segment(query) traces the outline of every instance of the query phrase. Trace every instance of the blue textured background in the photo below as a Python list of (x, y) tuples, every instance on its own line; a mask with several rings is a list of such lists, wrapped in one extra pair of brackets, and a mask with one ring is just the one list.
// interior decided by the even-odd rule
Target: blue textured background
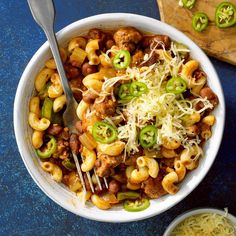
[[(18, 152), (14, 136), (12, 117), (13, 103), (16, 89), (23, 70), (34, 53), (45, 41), (45, 37), (43, 33), (33, 20), (25, 0), (0, 0), (0, 57), (1, 61), (0, 72), (0, 122), (0, 206), (0, 235), (100, 235), (162, 235), (167, 226), (175, 216), (189, 209), (204, 206), (208, 206), (220, 208), (229, 207), (230, 212), (236, 215), (236, 151), (235, 147), (236, 121), (236, 67), (219, 61), (215, 59), (211, 59), (220, 77), (224, 89), (227, 108), (227, 117), (223, 141), (215, 163), (204, 180), (185, 200), (161, 215), (143, 221), (125, 224), (112, 224), (95, 222), (77, 216), (63, 209), (47, 197), (34, 183), (27, 171)], [(100, 13), (115, 12), (130, 12), (144, 15), (159, 19), (159, 14), (155, 0), (123, 0), (119, 1), (111, 0), (56, 0), (55, 4), (57, 12), (56, 25), (56, 31), (73, 22), (82, 18)]]

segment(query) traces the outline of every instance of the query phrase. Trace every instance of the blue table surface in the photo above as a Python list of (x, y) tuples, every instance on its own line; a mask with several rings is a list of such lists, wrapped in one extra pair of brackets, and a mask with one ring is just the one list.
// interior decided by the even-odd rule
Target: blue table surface
[[(0, 73), (0, 109), (0, 135), (0, 235), (121, 235), (162, 235), (168, 224), (179, 214), (192, 208), (209, 206), (219, 208), (228, 207), (230, 212), (236, 215), (236, 150), (235, 145), (236, 123), (236, 67), (212, 58), (210, 58), (218, 73), (224, 89), (227, 111), (226, 125), (223, 140), (217, 158), (208, 174), (198, 187), (183, 201), (161, 215), (137, 222), (118, 224), (95, 222), (75, 215), (65, 210), (48, 198), (33, 181), (27, 171), (22, 161), (16, 145), (13, 128), (13, 105), (16, 88), (22, 73), (28, 62), (35, 52), (46, 40), (44, 34), (34, 21), (25, 0), (0, 0), (0, 56), (1, 60)], [(57, 31), (69, 24), (82, 18), (101, 13), (116, 12), (127, 12), (140, 14), (159, 19), (159, 13), (155, 0), (124, 0), (120, 1), (110, 0), (55, 0), (57, 14), (55, 27)]]

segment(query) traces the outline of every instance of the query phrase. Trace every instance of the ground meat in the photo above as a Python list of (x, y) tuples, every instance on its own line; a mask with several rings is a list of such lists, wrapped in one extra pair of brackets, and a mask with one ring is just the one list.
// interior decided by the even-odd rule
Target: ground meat
[(69, 153), (70, 149), (69, 146), (69, 142), (62, 139), (58, 139), (60, 140), (57, 140), (57, 148), (55, 152), (54, 152), (52, 156), (53, 158), (57, 159), (59, 158), (63, 160), (68, 158), (69, 157)]
[(136, 29), (132, 27), (125, 27), (118, 29), (113, 36), (116, 44), (120, 49), (124, 49), (129, 51), (132, 52), (134, 51), (136, 46), (142, 38), (142, 34)]
[(120, 164), (123, 160), (123, 155), (115, 156), (109, 156), (104, 154), (100, 154), (99, 156), (98, 154), (98, 159), (96, 161), (95, 166), (97, 167), (96, 171), (98, 176), (101, 177), (107, 177), (114, 171), (113, 169)]
[(61, 133), (63, 129), (62, 126), (61, 126), (57, 124), (51, 124), (47, 130), (47, 133), (50, 135), (56, 136), (60, 134)]
[(93, 106), (96, 111), (96, 115), (102, 119), (103, 119), (108, 116), (111, 116), (115, 113), (116, 109), (116, 105), (117, 105), (115, 101), (114, 101), (110, 98), (106, 97), (103, 102), (96, 103), (96, 99), (95, 102), (94, 106)]
[(74, 96), (78, 103), (82, 98), (82, 94), (81, 90), (83, 87), (82, 81), (82, 77), (80, 76), (75, 78), (74, 78), (69, 81), (69, 84), (72, 90)]
[[(170, 47), (171, 41), (169, 37), (165, 35), (154, 35), (152, 36), (144, 36), (142, 39), (141, 44), (142, 48), (150, 48), (151, 45), (156, 42), (157, 43), (159, 44), (157, 46), (156, 49), (161, 49), (164, 45), (165, 49), (169, 49)], [(159, 42), (161, 43), (158, 43)]]
[(80, 147), (80, 143), (77, 135), (73, 133), (74, 134), (71, 134), (69, 141), (70, 148), (71, 150), (74, 154), (78, 154), (79, 152)]
[(155, 52), (151, 52), (153, 53), (149, 55), (150, 57), (146, 62), (141, 64), (141, 66), (150, 66), (154, 64), (158, 61), (159, 57), (159, 54)]
[(139, 51), (136, 51), (132, 57), (131, 65), (132, 67), (137, 66), (143, 61), (144, 55), (142, 51), (141, 50), (137, 50)]
[(167, 193), (166, 192), (163, 188), (161, 182), (163, 177), (159, 176), (158, 177), (154, 179), (155, 178), (150, 177), (142, 184), (142, 188), (144, 189), (145, 194), (149, 197), (154, 199), (158, 198), (163, 195)]
[(200, 96), (204, 98), (206, 97), (212, 104), (214, 107), (218, 105), (219, 101), (217, 95), (210, 89), (212, 88), (206, 87), (205, 87), (201, 89), (200, 92)]

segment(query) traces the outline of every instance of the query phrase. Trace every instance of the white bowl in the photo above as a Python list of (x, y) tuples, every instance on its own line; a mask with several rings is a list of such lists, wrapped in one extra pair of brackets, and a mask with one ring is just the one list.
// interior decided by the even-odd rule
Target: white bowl
[(39, 161), (31, 144), (31, 137), (32, 131), (28, 124), (28, 106), (30, 98), (33, 94), (34, 88), (34, 79), (38, 71), (43, 67), (46, 60), (51, 57), (48, 43), (43, 44), (31, 59), (24, 72), (20, 80), (16, 94), (14, 106), (14, 126), (16, 139), (19, 150), (26, 167), (34, 180), (42, 190), (46, 194), (57, 203), (64, 208), (76, 214), (93, 220), (111, 222), (124, 222), (140, 220), (159, 214), (167, 210), (185, 198), (202, 180), (209, 170), (217, 154), (221, 141), (224, 127), (225, 115), (225, 106), (223, 92), (216, 72), (209, 59), (199, 47), (185, 35), (176, 29), (166, 24), (154, 19), (138, 15), (121, 13), (106, 14), (98, 15), (83, 19), (71, 24), (60, 31), (57, 36), (60, 45), (64, 45), (72, 38), (81, 34), (85, 34), (88, 30), (95, 27), (100, 28), (113, 29), (122, 26), (133, 26), (144, 32), (150, 32), (169, 35), (173, 39), (185, 44), (191, 49), (191, 56), (200, 62), (202, 68), (208, 76), (208, 82), (213, 91), (218, 95), (219, 101), (219, 105), (214, 111), (217, 121), (213, 129), (213, 135), (204, 147), (205, 155), (201, 160), (198, 168), (187, 175), (185, 179), (181, 184), (180, 191), (175, 195), (167, 195), (156, 200), (152, 200), (149, 208), (141, 212), (133, 213), (124, 211), (121, 206), (115, 207), (107, 211), (102, 211), (91, 205), (82, 206), (74, 194), (65, 188), (62, 184), (58, 184), (53, 181), (48, 174), (41, 170), (39, 166)]
[[(167, 228), (165, 231), (163, 236), (170, 236), (172, 231), (176, 228), (177, 225), (189, 217), (195, 215), (206, 213), (213, 213), (225, 216), (225, 211), (213, 208), (198, 208), (200, 209), (196, 209), (188, 211), (176, 217)], [(226, 217), (231, 223), (233, 225), (236, 227), (236, 217), (228, 213)]]

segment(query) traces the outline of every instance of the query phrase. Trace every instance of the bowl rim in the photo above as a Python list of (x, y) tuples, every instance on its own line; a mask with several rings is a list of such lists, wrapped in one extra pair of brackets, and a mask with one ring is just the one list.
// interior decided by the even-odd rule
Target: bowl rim
[(30, 169), (24, 156), (25, 152), (20, 130), (20, 120), (18, 119), (18, 115), (20, 111), (21, 91), (28, 74), (29, 73), (34, 62), (38, 57), (41, 53), (49, 48), (48, 42), (45, 42), (37, 51), (33, 56), (27, 65), (22, 75), (18, 85), (14, 102), (14, 110), (13, 114), (14, 128), (17, 145), (22, 159), (28, 171), (35, 182), (46, 195), (59, 205), (65, 209), (77, 215), (90, 219), (98, 221), (109, 222), (129, 222), (134, 221), (141, 220), (152, 217), (166, 211), (181, 201), (193, 191), (205, 177), (212, 165), (215, 159), (219, 149), (222, 140), (225, 122), (225, 101), (221, 83), (216, 72), (216, 71), (211, 62), (204, 52), (188, 37), (183, 33), (175, 28), (165, 23), (153, 18), (141, 15), (128, 13), (106, 13), (88, 17), (74, 22), (68, 25), (62, 29), (57, 33), (57, 37), (61, 37), (67, 33), (70, 30), (74, 28), (81, 27), (85, 24), (87, 24), (92, 22), (101, 21), (105, 19), (111, 19), (119, 21), (121, 19), (125, 19), (125, 20), (134, 18), (138, 21), (144, 21), (149, 23), (147, 24), (158, 24), (165, 29), (170, 32), (178, 34), (182, 39), (190, 44), (203, 56), (205, 61), (209, 64), (211, 73), (214, 75), (215, 79), (218, 83), (219, 87), (219, 91), (222, 96), (221, 106), (222, 110), (222, 126), (220, 126), (220, 136), (217, 142), (217, 148), (214, 149), (214, 154), (209, 166), (205, 167), (205, 171), (200, 173), (199, 177), (193, 187), (187, 191), (183, 193), (180, 200), (174, 199), (169, 206), (164, 209), (162, 209), (157, 212), (157, 210), (150, 212), (143, 211), (142, 214), (137, 214), (129, 215), (129, 219), (128, 217), (116, 219), (110, 218), (99, 215), (88, 214), (83, 212), (77, 211), (71, 208), (66, 204), (59, 201), (56, 197), (49, 193), (45, 186), (40, 184), (34, 172)]
[(175, 227), (186, 219), (191, 216), (200, 214), (205, 213), (214, 213), (219, 214), (224, 216), (228, 219), (229, 219), (232, 224), (236, 227), (236, 217), (228, 212), (227, 211), (227, 215), (225, 216), (226, 212), (226, 211), (216, 208), (206, 207), (202, 207), (204, 208), (197, 208), (191, 209), (181, 214), (174, 218), (168, 226), (165, 231), (163, 235), (164, 236), (170, 236), (170, 234), (175, 228)]

